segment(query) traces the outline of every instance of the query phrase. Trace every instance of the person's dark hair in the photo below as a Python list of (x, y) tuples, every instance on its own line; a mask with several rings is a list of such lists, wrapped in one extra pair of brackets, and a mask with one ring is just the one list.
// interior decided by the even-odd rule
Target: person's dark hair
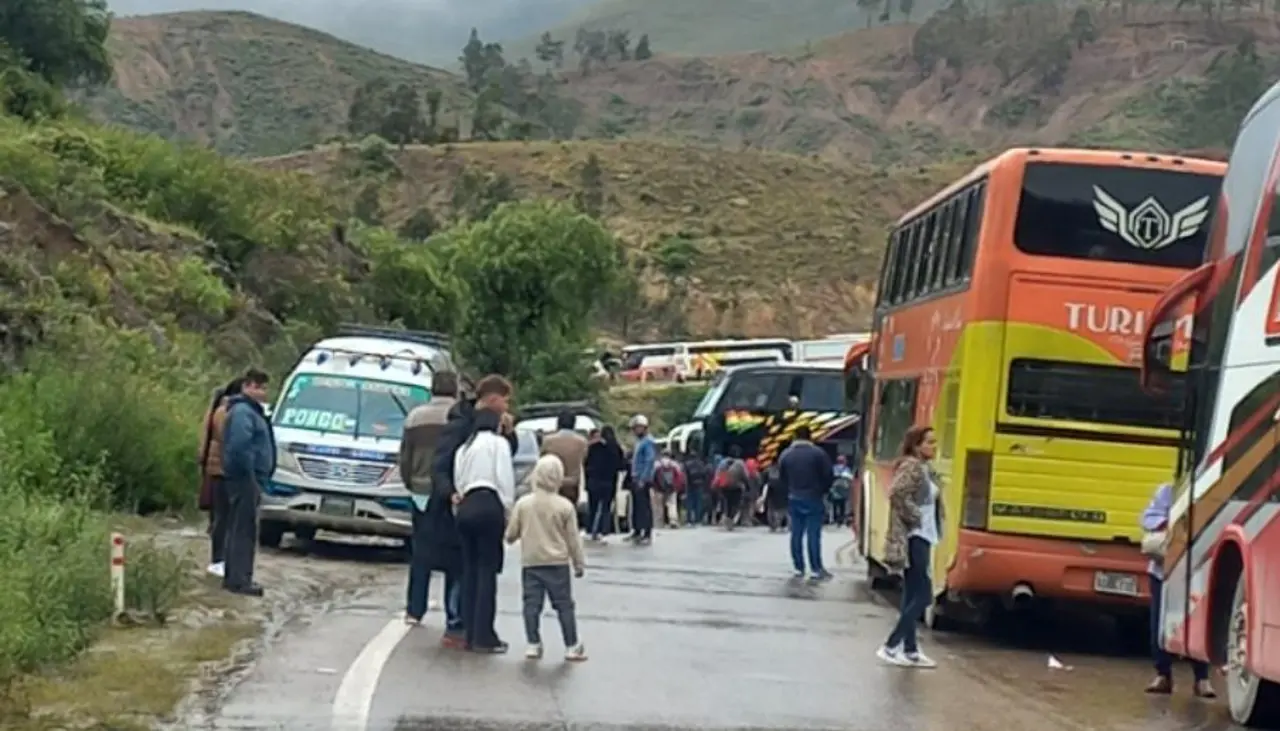
[(267, 385), (270, 381), (270, 377), (265, 371), (255, 368), (249, 368), (241, 379), (241, 387), (248, 385), (263, 386)]
[(216, 409), (223, 400), (238, 395), (242, 392), (243, 381), (243, 377), (237, 377), (226, 384), (226, 385), (215, 390), (213, 396), (210, 406), (210, 411)]
[(557, 427), (560, 429), (566, 429), (573, 430), (576, 424), (576, 414), (571, 410), (567, 409), (560, 411), (557, 417)]
[(431, 392), (433, 396), (445, 398), (456, 398), (459, 392), (458, 383), (458, 377), (456, 373), (452, 371), (443, 370), (434, 372), (432, 376), (432, 385)]
[(732, 458), (739, 459), (742, 457), (743, 451), (740, 445), (736, 444), (731, 444), (728, 449), (728, 456)]
[(794, 432), (794, 440), (810, 441), (812, 437), (812, 429), (807, 425), (801, 425), (796, 428)]
[(473, 434), (485, 431), (495, 432), (499, 431), (501, 421), (501, 417), (497, 412), (490, 409), (480, 409), (475, 412), (473, 427)]
[(918, 457), (917, 451), (933, 430), (932, 426), (924, 425), (918, 425), (909, 428), (904, 435), (899, 451), (899, 454), (895, 464), (900, 464), (906, 457)]
[(488, 396), (496, 395), (499, 396), (510, 396), (512, 392), (512, 386), (510, 382), (501, 375), (492, 374), (482, 378), (476, 386), (475, 395), (477, 399), (483, 399)]
[(604, 443), (611, 445), (617, 445), (618, 442), (615, 430), (611, 425), (604, 425), (600, 431), (601, 437)]

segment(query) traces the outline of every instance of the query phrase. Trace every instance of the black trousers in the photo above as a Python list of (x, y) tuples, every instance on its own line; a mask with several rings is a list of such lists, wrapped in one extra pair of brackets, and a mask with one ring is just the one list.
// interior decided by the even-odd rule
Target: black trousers
[(225, 571), (223, 585), (230, 588), (245, 588), (252, 585), (258, 538), (258, 510), (261, 498), (261, 490), (255, 479), (224, 479), (221, 487), (227, 498), (228, 504), (225, 540)]
[(227, 536), (230, 513), (230, 503), (227, 486), (221, 476), (209, 476), (211, 491), (212, 503), (210, 511), (210, 518), (209, 531), (211, 547), (211, 563), (215, 564), (224, 562), (226, 558), (226, 548)]
[(647, 487), (633, 489), (631, 496), (631, 522), (632, 534), (637, 538), (652, 538), (654, 519), (651, 497), (651, 489)]
[(588, 524), (583, 526), (592, 537), (612, 532), (614, 522), (611, 514), (614, 494), (614, 485), (605, 481), (589, 481), (587, 485), (588, 507)]
[(461, 617), (464, 626), (467, 646), (471, 648), (494, 648), (501, 643), (495, 629), (497, 590), (497, 578), (503, 567), (503, 535), (505, 528), (505, 510), (496, 492), (487, 488), (472, 488), (463, 498), (457, 509), (456, 522), (462, 546), (463, 572), (462, 578)]

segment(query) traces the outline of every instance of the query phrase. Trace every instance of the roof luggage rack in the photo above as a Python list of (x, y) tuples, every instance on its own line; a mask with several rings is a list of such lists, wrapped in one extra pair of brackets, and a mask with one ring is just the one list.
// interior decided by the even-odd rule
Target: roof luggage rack
[(448, 336), (438, 332), (405, 330), (388, 327), (373, 326), (345, 323), (338, 327), (337, 336), (344, 337), (365, 337), (390, 339), (445, 349), (450, 348), (451, 342)]
[(520, 406), (517, 411), (520, 420), (556, 416), (563, 411), (569, 411), (577, 415), (585, 415), (600, 420), (602, 416), (597, 407), (588, 401), (573, 401), (569, 402), (541, 402)]

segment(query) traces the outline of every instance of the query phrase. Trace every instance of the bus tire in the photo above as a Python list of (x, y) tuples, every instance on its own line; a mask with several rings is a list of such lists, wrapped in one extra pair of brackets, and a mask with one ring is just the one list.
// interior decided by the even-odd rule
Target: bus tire
[(869, 557), (867, 559), (867, 568), (868, 582), (871, 589), (876, 590), (886, 590), (895, 588), (897, 582), (893, 576), (880, 564)]
[(259, 527), (258, 542), (261, 547), (274, 549), (279, 548), (287, 531), (287, 524), (271, 521), (262, 521)]
[(949, 602), (945, 595), (936, 599), (925, 609), (925, 624), (930, 630), (940, 632), (953, 632), (959, 628), (961, 623), (947, 613)]
[(1231, 717), (1235, 722), (1248, 727), (1274, 728), (1280, 721), (1280, 685), (1256, 676), (1247, 669), (1248, 653), (1250, 608), (1247, 599), (1247, 576), (1242, 572), (1236, 583), (1227, 630), (1226, 645), (1224, 654), (1227, 660), (1226, 681), (1226, 694)]

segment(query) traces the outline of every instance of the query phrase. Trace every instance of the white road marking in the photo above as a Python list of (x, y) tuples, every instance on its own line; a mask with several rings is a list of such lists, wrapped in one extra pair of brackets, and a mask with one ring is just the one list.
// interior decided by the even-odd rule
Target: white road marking
[(389, 622), (382, 630), (367, 643), (355, 660), (348, 668), (334, 697), (333, 705), (332, 726), (333, 731), (366, 731), (373, 702), (381, 673), (395, 649), (411, 629), (400, 617)]

